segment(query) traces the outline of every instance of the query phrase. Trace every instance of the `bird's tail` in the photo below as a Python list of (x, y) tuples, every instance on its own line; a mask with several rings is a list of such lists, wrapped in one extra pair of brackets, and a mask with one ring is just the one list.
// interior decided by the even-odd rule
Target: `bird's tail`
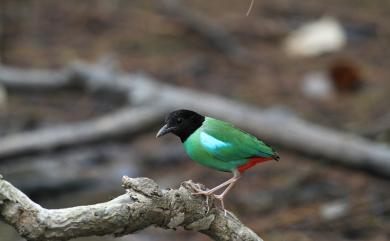
[(273, 153), (273, 155), (271, 156), (275, 161), (279, 161), (280, 160), (280, 156), (279, 155), (272, 146), (269, 146), (271, 149)]
[(279, 161), (280, 159), (280, 158), (279, 154), (275, 152), (275, 153), (272, 157), (275, 161)]

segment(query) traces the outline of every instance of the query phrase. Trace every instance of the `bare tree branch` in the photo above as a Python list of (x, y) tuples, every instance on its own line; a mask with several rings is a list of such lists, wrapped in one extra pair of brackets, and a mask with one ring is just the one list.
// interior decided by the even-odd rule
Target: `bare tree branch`
[[(89, 65), (81, 62), (77, 62), (66, 69), (71, 72), (70, 76), (76, 76), (86, 89), (99, 89), (113, 91), (127, 96), (130, 103), (141, 108), (148, 108), (148, 105), (157, 106), (156, 113), (149, 115), (149, 121), (157, 121), (161, 118), (162, 113), (181, 108), (193, 109), (205, 114), (218, 117), (234, 123), (256, 134), (266, 140), (306, 154), (325, 158), (334, 162), (390, 176), (390, 146), (373, 142), (355, 135), (329, 129), (310, 123), (295, 116), (277, 113), (273, 111), (265, 111), (253, 106), (222, 97), (206, 93), (168, 85), (160, 83), (145, 75), (137, 74), (127, 74), (112, 68), (110, 64)], [(16, 87), (15, 82), (21, 88), (29, 86), (30, 81), (38, 83), (41, 87), (45, 85), (60, 88), (68, 85), (71, 81), (65, 81), (61, 78), (57, 78), (58, 84), (49, 80), (41, 81), (51, 71), (40, 70), (42, 79), (38, 75), (31, 75), (31, 79), (18, 77), (27, 75), (28, 71), (2, 66), (0, 70), (0, 82), (7, 86)], [(0, 140), (0, 157), (9, 151), (4, 147), (14, 136), (8, 136)], [(62, 142), (67, 145), (72, 144), (63, 136), (58, 136), (55, 142), (60, 146)], [(16, 153), (25, 149), (26, 144), (22, 145), (15, 143), (12, 152)], [(97, 135), (100, 139), (111, 133), (107, 130)], [(125, 127), (116, 129), (117, 133), (122, 133), (128, 131)], [(21, 142), (24, 134), (28, 137), (32, 133), (20, 133), (18, 138)], [(120, 126), (127, 127), (125, 118)], [(40, 136), (39, 132), (44, 130), (37, 130), (34, 136)], [(90, 137), (80, 139), (86, 141), (92, 141)], [(35, 142), (27, 145), (35, 146)], [(138, 125), (128, 125), (133, 128)], [(3, 74), (5, 70), (7, 74)]]
[[(87, 192), (117, 191), (118, 175), (127, 174), (131, 176), (137, 176), (140, 172), (140, 165), (137, 163), (144, 160), (136, 153), (133, 148), (116, 143), (110, 144), (105, 143), (92, 146), (78, 147), (74, 147), (68, 150), (50, 153), (41, 154), (34, 157), (29, 156), (18, 158), (12, 158), (12, 160), (5, 160), (0, 162), (0, 171), (6, 176), (8, 181), (22, 190), (28, 195), (34, 195), (47, 192), (64, 193), (75, 197), (77, 191), (82, 197)], [(92, 196), (89, 192), (86, 196)]]
[(115, 137), (126, 136), (141, 132), (157, 123), (165, 114), (167, 109), (162, 108), (159, 104), (140, 107), (126, 108), (117, 111), (106, 116), (74, 124), (64, 125), (16, 134), (14, 134), (0, 140), (0, 158), (22, 155), (28, 153), (50, 150), (54, 149), (58, 147), (79, 145), (80, 144), (95, 142), (102, 139), (107, 139)]
[(152, 225), (167, 229), (182, 227), (187, 230), (193, 230), (201, 232), (218, 241), (263, 241), (255, 233), (245, 226), (235, 217), (231, 214), (225, 217), (223, 212), (214, 206), (208, 212), (203, 197), (195, 197), (191, 194), (190, 181), (184, 183), (177, 189), (161, 190), (153, 180), (146, 178), (133, 178), (123, 177), (123, 185), (128, 192), (108, 202), (91, 205), (60, 209), (46, 209), (30, 200), (27, 196), (4, 179), (0, 178), (0, 217), (16, 229), (19, 234), (28, 240), (68, 240), (76, 237), (112, 234), (116, 236), (123, 236), (145, 228)]

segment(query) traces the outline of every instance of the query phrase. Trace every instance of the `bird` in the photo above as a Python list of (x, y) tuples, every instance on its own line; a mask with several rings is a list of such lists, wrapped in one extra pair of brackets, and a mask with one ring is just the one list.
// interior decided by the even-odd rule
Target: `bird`
[[(272, 160), (278, 161), (280, 158), (278, 154), (273, 148), (254, 136), (240, 129), (236, 128), (233, 124), (207, 116), (202, 115), (192, 110), (181, 109), (171, 112), (166, 116), (164, 124), (158, 132), (156, 136), (157, 138), (165, 135), (171, 133), (179, 137), (187, 154), (191, 159), (204, 166), (220, 171), (233, 173), (233, 177), (211, 189), (203, 190), (197, 186), (193, 186), (196, 192), (193, 195), (205, 195), (207, 198), (212, 195), (220, 201), (222, 208), (226, 215), (227, 211), (224, 204), (224, 198), (238, 180), (239, 180), (243, 173), (257, 164)], [(226, 188), (218, 195), (214, 192)]]

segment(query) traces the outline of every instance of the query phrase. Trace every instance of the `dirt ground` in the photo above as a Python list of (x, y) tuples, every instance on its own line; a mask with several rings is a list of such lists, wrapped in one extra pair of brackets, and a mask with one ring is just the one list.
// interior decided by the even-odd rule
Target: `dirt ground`
[[(161, 81), (222, 95), (265, 108), (274, 107), (290, 109), (299, 116), (316, 123), (336, 129), (360, 134), (381, 142), (390, 143), (390, 129), (376, 131), (375, 127), (389, 123), (390, 77), (390, 0), (329, 0), (324, 2), (304, 0), (298, 1), (287, 0), (255, 1), (250, 17), (244, 16), (251, 1), (217, 1), (190, 0), (183, 2), (184, 7), (203, 15), (230, 33), (249, 52), (246, 59), (236, 61), (214, 47), (207, 38), (191, 30), (183, 23), (161, 11), (161, 1), (51, 1), (47, 0), (27, 1), (0, 0), (0, 60), (2, 64), (39, 68), (60, 68), (77, 59), (95, 61), (103, 56), (113, 56), (125, 70), (146, 72)], [(281, 152), (281, 162), (270, 162), (249, 170), (229, 195), (225, 205), (266, 241), (287, 240), (291, 241), (318, 240), (366, 240), (381, 241), (390, 240), (390, 202), (389, 179), (361, 170), (355, 170), (280, 148), (276, 142), (272, 144)], [(112, 97), (95, 97), (73, 89), (57, 93), (31, 93), (10, 91), (6, 110), (1, 110), (0, 123), (0, 135), (92, 118), (119, 108), (123, 103)], [(129, 160), (129, 165), (140, 166), (140, 175), (151, 177), (163, 186), (178, 186), (181, 181), (192, 179), (211, 187), (228, 178), (228, 175), (201, 167), (188, 159), (175, 138), (166, 138), (156, 143), (152, 130), (139, 138), (122, 141), (120, 148), (129, 148), (138, 153), (143, 161)], [(323, 16), (332, 16), (338, 19), (345, 29), (348, 40), (346, 47), (338, 52), (311, 58), (293, 58), (286, 55), (282, 47), (283, 41), (290, 31), (307, 22)], [(360, 90), (340, 91), (325, 100), (311, 99), (303, 95), (301, 89), (303, 79), (306, 74), (319, 71), (327, 71), (340, 62), (347, 63), (357, 71), (362, 84)], [(123, 237), (118, 240), (181, 240), (196, 241), (209, 239), (201, 234), (185, 231), (169, 231), (150, 228), (134, 235)], [(59, 207), (81, 204), (85, 200), (71, 200), (72, 190), (67, 193), (36, 195), (36, 200), (50, 207)], [(7, 241), (20, 240), (9, 227), (0, 224), (0, 231)], [(104, 201), (121, 192), (119, 183), (116, 190), (93, 196), (93, 201)], [(175, 158), (167, 161), (162, 154), (168, 150), (176, 153)], [(115, 240), (111, 237), (97, 238), (93, 237), (79, 240)], [(330, 210), (341, 210), (338, 215), (328, 216)], [(157, 151), (150, 155), (150, 149)]]

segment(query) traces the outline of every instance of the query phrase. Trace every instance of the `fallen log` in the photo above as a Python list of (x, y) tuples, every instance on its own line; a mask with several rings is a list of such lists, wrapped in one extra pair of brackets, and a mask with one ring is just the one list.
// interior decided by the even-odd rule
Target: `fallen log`
[[(88, 85), (118, 91), (129, 96), (129, 102), (137, 105), (141, 112), (143, 107), (154, 106), (148, 119), (161, 120), (163, 114), (175, 109), (182, 108), (193, 109), (202, 113), (220, 118), (234, 123), (242, 128), (250, 131), (269, 142), (295, 150), (301, 153), (319, 157), (337, 163), (363, 169), (390, 176), (390, 149), (388, 145), (376, 143), (352, 134), (333, 130), (310, 123), (292, 115), (287, 115), (263, 110), (253, 106), (222, 97), (206, 93), (168, 85), (160, 83), (145, 75), (131, 75), (117, 71), (113, 73), (111, 68), (106, 69), (103, 65), (90, 65), (78, 62), (72, 70)], [(12, 148), (8, 147), (4, 148), (3, 144), (15, 138), (11, 136), (3, 138), (0, 142), (0, 157), (11, 148), (13, 153), (17, 153), (30, 146), (34, 147), (35, 143), (29, 144), (22, 140), (25, 134), (21, 133), (17, 139), (24, 145), (13, 142)], [(0, 82), (7, 86), (11, 81), (5, 81), (0, 71)], [(113, 135), (107, 130), (102, 134), (98, 134), (99, 138), (103, 138), (107, 135)], [(92, 134), (87, 138), (80, 138), (85, 141), (90, 141)], [(72, 141), (62, 141), (68, 145), (72, 145)], [(123, 128), (116, 133), (123, 133)], [(64, 134), (60, 139), (66, 139)], [(34, 138), (29, 140), (40, 141)], [(29, 83), (25, 81), (26, 87)], [(23, 69), (16, 72), (23, 72)], [(3, 70), (8, 68), (3, 66)], [(36, 77), (35, 81), (40, 80)], [(18, 81), (20, 86), (22, 82)]]
[(165, 114), (167, 110), (158, 104), (154, 105), (139, 107), (127, 107), (105, 116), (98, 118), (74, 124), (68, 124), (20, 133), (13, 134), (0, 140), (0, 159), (14, 157), (23, 155), (51, 150), (61, 147), (76, 146), (82, 144), (94, 142), (104, 139), (105, 140), (112, 138), (127, 137), (148, 130), (159, 122)]
[(117, 183), (116, 177), (119, 175), (137, 176), (142, 168), (136, 160), (140, 160), (137, 154), (127, 146), (123, 146), (104, 144), (72, 149), (54, 153), (42, 154), (36, 157), (31, 157), (13, 158), (12, 163), (6, 161), (0, 162), (0, 169), (4, 177), (26, 193), (33, 195), (40, 195), (40, 193), (60, 193), (66, 190), (74, 190), (89, 189), (93, 188), (102, 190)]
[(128, 192), (106, 203), (60, 209), (46, 209), (30, 200), (27, 196), (0, 176), (0, 218), (15, 228), (18, 233), (27, 240), (31, 241), (40, 240), (67, 240), (78, 237), (109, 234), (119, 236), (130, 234), (150, 226), (155, 226), (167, 229), (175, 229), (182, 226), (187, 230), (199, 231), (218, 241), (263, 241), (254, 232), (245, 226), (232, 214), (225, 216), (223, 211), (213, 205), (209, 211), (203, 197), (191, 195), (192, 191), (188, 182), (183, 183), (178, 189), (161, 190), (153, 180), (146, 178), (123, 178), (123, 186)]

